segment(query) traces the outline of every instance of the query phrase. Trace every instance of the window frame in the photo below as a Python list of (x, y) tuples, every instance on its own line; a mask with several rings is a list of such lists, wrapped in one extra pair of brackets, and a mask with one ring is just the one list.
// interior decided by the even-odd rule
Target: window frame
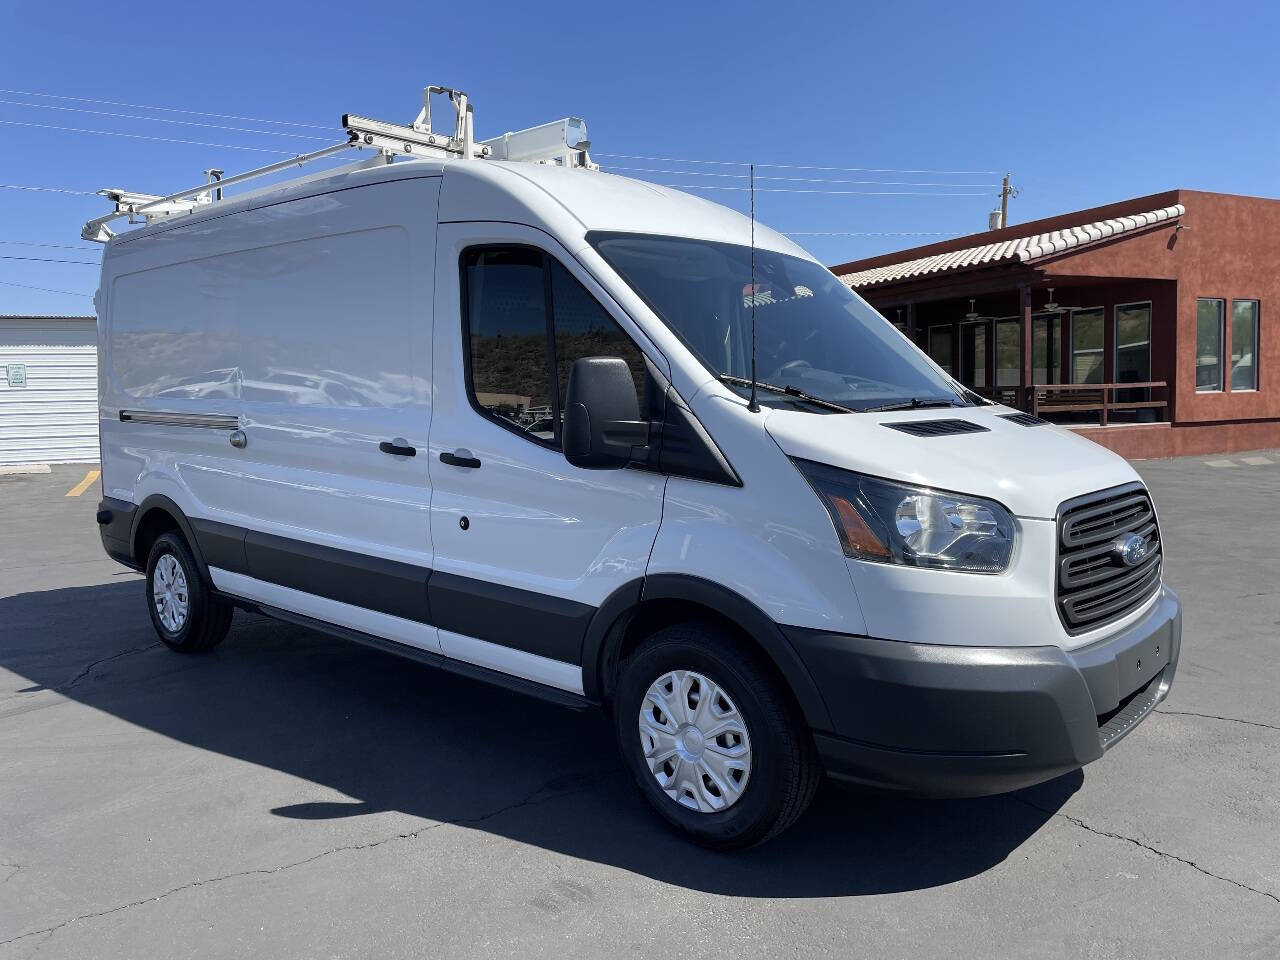
[[(1224, 358), (1227, 368), (1224, 372), (1223, 382), (1228, 393), (1255, 393), (1259, 391), (1261, 380), (1259, 360), (1260, 350), (1261, 302), (1259, 298), (1231, 298), (1232, 317), (1231, 342), (1229, 347), (1224, 343)], [(1253, 327), (1253, 359), (1252, 364), (1253, 386), (1237, 389), (1232, 385), (1234, 370), (1230, 365), (1232, 359), (1231, 354), (1234, 348), (1234, 311), (1236, 303), (1250, 303), (1254, 304)], [(1226, 311), (1224, 307), (1224, 325)]]
[[(1101, 321), (1099, 331), (1102, 336), (1102, 344), (1095, 350), (1102, 364), (1097, 386), (1106, 383), (1106, 371), (1105, 366), (1106, 348), (1107, 309), (1105, 304), (1069, 308), (1070, 318), (1068, 341), (1069, 350), (1068, 365), (1068, 374), (1069, 378), (1066, 382), (1073, 385), (1079, 384), (1092, 385), (1087, 382), (1076, 381), (1076, 357), (1077, 353), (1076, 340), (1076, 329), (1077, 313), (1099, 312)], [(1094, 349), (1087, 349), (1085, 353), (1095, 353)], [(1114, 311), (1111, 321), (1114, 325)]]
[(1205, 296), (1196, 298), (1197, 320), (1194, 353), (1195, 364), (1193, 368), (1193, 374), (1198, 374), (1199, 364), (1199, 307), (1202, 302), (1211, 301), (1221, 305), (1218, 315), (1218, 349), (1217, 353), (1219, 382), (1217, 386), (1212, 388), (1201, 388), (1197, 382), (1195, 388), (1195, 394), (1212, 394), (1229, 392), (1228, 388), (1229, 376), (1225, 368), (1227, 356), (1226, 335), (1226, 308), (1231, 299), (1225, 297)]
[[(957, 355), (953, 324), (948, 323), (930, 325), (927, 329), (926, 346), (925, 351), (930, 360), (943, 371), (950, 378), (959, 382)], [(933, 355), (933, 341), (935, 334), (945, 334), (949, 345), (948, 354), (948, 366), (944, 367)]]
[(1147, 374), (1146, 381), (1151, 382), (1153, 376), (1154, 356), (1154, 308), (1152, 299), (1131, 302), (1115, 303), (1112, 307), (1113, 348), (1113, 381), (1118, 382), (1120, 363), (1120, 352), (1122, 348), (1119, 339), (1119, 314), (1122, 309), (1145, 306), (1147, 310)]
[[(472, 409), (483, 418), (539, 446), (562, 453), (563, 449), (560, 428), (558, 386), (555, 376), (556, 367), (554, 354), (553, 301), (551, 293), (551, 276), (548, 264), (550, 253), (532, 244), (515, 242), (495, 242), (469, 245), (459, 252), (459, 279), (464, 388)], [(468, 260), (474, 255), (487, 251), (521, 251), (536, 254), (540, 262), (543, 275), (543, 300), (545, 319), (544, 333), (547, 338), (547, 351), (545, 362), (553, 416), (553, 438), (549, 440), (533, 435), (507, 420), (493, 413), (478, 400), (473, 382), (472, 343), (470, 316), (470, 288), (468, 274)]]
[[(555, 322), (552, 263), (559, 265), (612, 322), (644, 360), (649, 378), (653, 377), (652, 360), (632, 333), (586, 284), (563, 261), (548, 250), (533, 243), (517, 241), (490, 241), (466, 245), (458, 252), (459, 297), (464, 390), (471, 408), (483, 418), (539, 446), (563, 455), (562, 420), (559, 391), (558, 364), (555, 339)], [(540, 259), (543, 275), (543, 298), (547, 344), (545, 363), (550, 393), (553, 424), (553, 438), (549, 440), (537, 436), (494, 414), (479, 401), (474, 388), (470, 312), (470, 290), (467, 273), (469, 257), (485, 251), (513, 251), (530, 252)], [(641, 397), (642, 415), (645, 401)]]

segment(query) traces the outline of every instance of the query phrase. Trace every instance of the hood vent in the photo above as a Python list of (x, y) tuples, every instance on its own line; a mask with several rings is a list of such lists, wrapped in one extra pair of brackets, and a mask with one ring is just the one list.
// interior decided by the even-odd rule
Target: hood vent
[(1028, 427), (1047, 425), (1048, 421), (1033, 415), (1026, 413), (1015, 413), (1011, 414), (1000, 415), (1001, 418), (1016, 424)]
[(957, 419), (935, 419), (909, 422), (885, 422), (881, 424), (886, 427), (919, 437), (930, 437), (981, 432), (988, 432), (988, 428), (969, 421)]

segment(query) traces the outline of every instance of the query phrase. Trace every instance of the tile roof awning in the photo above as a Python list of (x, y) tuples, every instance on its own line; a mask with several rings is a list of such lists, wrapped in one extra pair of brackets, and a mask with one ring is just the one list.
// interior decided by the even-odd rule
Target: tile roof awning
[(951, 251), (843, 275), (838, 278), (853, 289), (863, 289), (874, 285), (927, 275), (1011, 262), (1026, 263), (1082, 246), (1136, 231), (1161, 222), (1175, 219), (1185, 214), (1185, 208), (1181, 203), (1147, 212), (1089, 223), (1066, 229)]

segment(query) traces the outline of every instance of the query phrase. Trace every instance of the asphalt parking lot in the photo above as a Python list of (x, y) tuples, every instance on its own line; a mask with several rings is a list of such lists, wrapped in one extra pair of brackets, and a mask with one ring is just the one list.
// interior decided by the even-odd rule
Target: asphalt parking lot
[(1280, 957), (1280, 452), (1251, 455), (1139, 463), (1161, 512), (1168, 558), (1165, 576), (1186, 605), (1181, 665), (1170, 699), (1120, 746), (1084, 771), (1018, 794), (972, 801), (905, 801), (824, 786), (806, 819), (771, 845), (736, 856), (705, 853), (666, 834), (628, 784), (601, 718), (569, 711), (307, 631), (238, 612), (229, 639), (210, 656), (180, 657), (159, 646), (148, 620), (140, 577), (105, 559), (93, 520), (99, 487), (68, 497), (87, 469), (55, 466), (50, 474), (0, 478), (0, 957), (180, 957), (745, 956), (1199, 958)]

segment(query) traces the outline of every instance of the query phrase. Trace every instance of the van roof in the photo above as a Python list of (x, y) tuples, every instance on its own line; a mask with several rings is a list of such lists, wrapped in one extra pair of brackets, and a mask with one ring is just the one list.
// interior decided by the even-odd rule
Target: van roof
[[(524, 162), (409, 159), (389, 164), (315, 174), (232, 197), (187, 214), (155, 220), (152, 224), (112, 237), (110, 248), (149, 236), (248, 209), (367, 184), (428, 175), (444, 175), (439, 216), (440, 222), (483, 221), (522, 222), (543, 229), (572, 246), (579, 236), (594, 230), (679, 236), (744, 245), (751, 243), (751, 224), (749, 218), (711, 201), (668, 187), (603, 172)], [(753, 235), (757, 247), (812, 259), (804, 250), (784, 236), (758, 222)]]
[[(487, 211), (490, 202), (500, 202), (504, 196), (519, 203), (529, 212), (544, 219), (547, 227), (571, 228), (568, 223), (557, 223), (565, 214), (572, 218), (581, 232), (602, 231), (680, 236), (745, 245), (750, 244), (752, 235), (750, 218), (719, 204), (666, 186), (608, 173), (541, 164), (484, 161), (480, 162), (451, 162), (445, 166), (446, 187), (441, 199), (440, 220), (510, 219), (499, 210)], [(757, 221), (754, 233), (757, 247), (809, 258), (808, 253), (784, 236)], [(466, 189), (464, 180), (479, 186), (486, 183), (490, 190)]]

